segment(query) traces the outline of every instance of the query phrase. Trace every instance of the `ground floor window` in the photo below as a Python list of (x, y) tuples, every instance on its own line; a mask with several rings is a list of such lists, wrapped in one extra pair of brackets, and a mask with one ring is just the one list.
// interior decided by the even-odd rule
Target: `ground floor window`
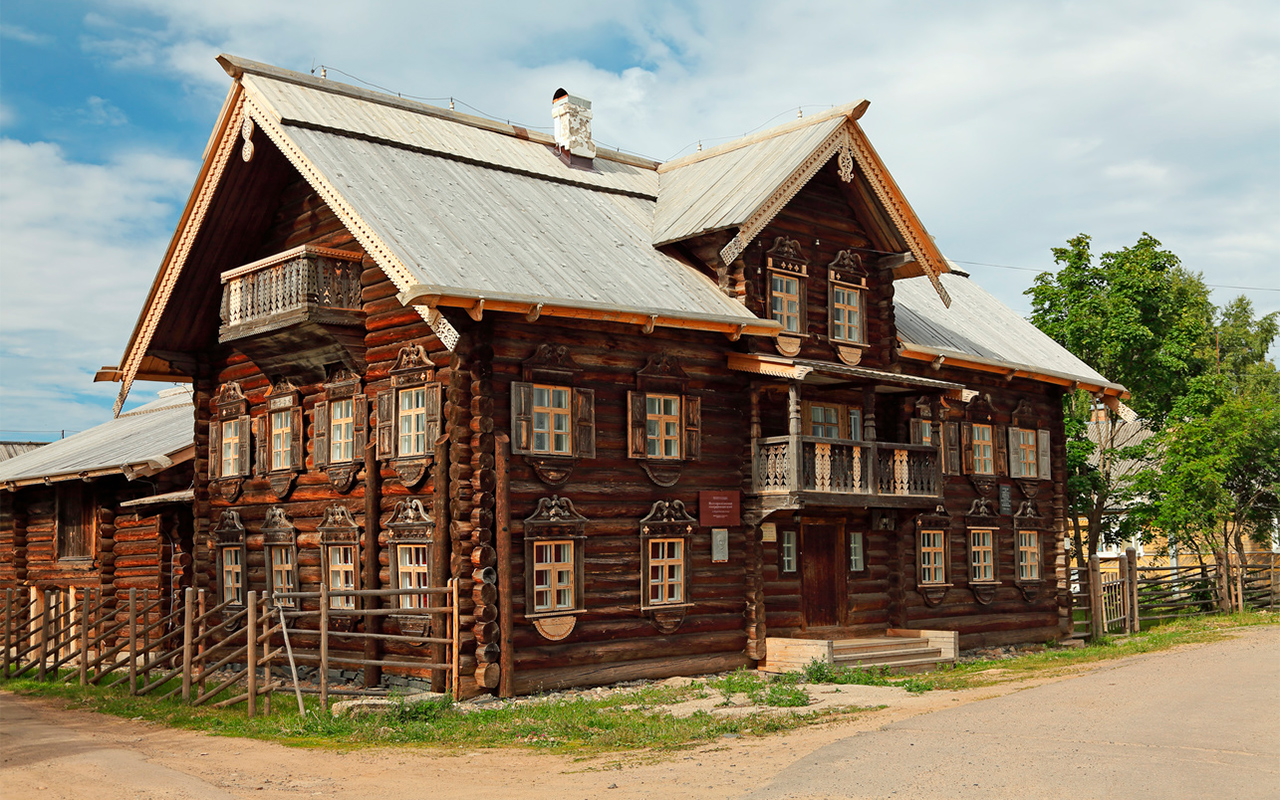
[(850, 532), (849, 537), (850, 571), (860, 571), (865, 569), (865, 562), (863, 536), (862, 532)]
[(1040, 558), (1039, 535), (1037, 531), (1017, 531), (1019, 580), (1032, 581), (1040, 579)]
[(648, 543), (648, 605), (680, 604), (684, 602), (684, 539), (651, 539)]
[(797, 542), (796, 531), (781, 531), (779, 545), (780, 559), (780, 570), (785, 573), (792, 573), (797, 571)]
[(572, 540), (557, 541), (541, 541), (534, 544), (534, 612), (545, 612), (575, 609), (575, 589), (574, 584), (575, 566)]
[[(430, 587), (430, 545), (423, 543), (397, 545), (398, 585), (399, 589), (426, 588)], [(428, 595), (424, 594), (407, 594), (399, 596), (399, 608), (425, 608), (429, 606)]]
[(919, 561), (920, 567), (920, 583), (925, 584), (940, 584), (946, 582), (945, 539), (945, 532), (938, 530), (926, 530), (920, 532), (918, 536)]
[[(356, 562), (354, 545), (329, 545), (327, 549), (327, 583), (330, 592), (351, 591), (356, 590)], [(329, 607), (333, 609), (354, 609), (356, 605), (354, 596), (331, 596), (329, 600)]]
[(293, 597), (280, 597), (280, 593), (291, 593), (296, 591), (296, 565), (293, 546), (278, 545), (268, 547), (271, 576), (271, 585), (273, 596), (277, 604), (285, 606), (293, 606), (295, 602)]
[(987, 529), (974, 529), (969, 532), (970, 544), (970, 580), (974, 582), (991, 582), (995, 580), (994, 548), (994, 531)]
[(244, 573), (244, 562), (243, 547), (236, 545), (221, 548), (220, 558), (221, 574), (222, 601), (240, 605), (244, 604), (245, 600)]

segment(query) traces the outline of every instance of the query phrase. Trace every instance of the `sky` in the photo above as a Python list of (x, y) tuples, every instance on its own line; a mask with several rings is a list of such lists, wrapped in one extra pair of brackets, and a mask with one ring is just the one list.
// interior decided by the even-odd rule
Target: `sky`
[[(535, 128), (550, 128), (549, 99), (560, 85), (592, 101), (596, 143), (664, 160), (861, 97), (871, 101), (862, 126), (941, 250), (996, 296), (1023, 315), (1031, 311), (1025, 292), (1038, 272), (1055, 268), (1050, 250), (1080, 232), (1092, 235), (1095, 254), (1131, 245), (1147, 231), (1205, 278), (1218, 305), (1245, 293), (1260, 314), (1280, 309), (1280, 11), (1275, 1), (1041, 2), (924, 1), (769, 2), (409, 2), (120, 0), (12, 2), (0, 7), (0, 414), (0, 440), (46, 440), (108, 420), (118, 384), (91, 382), (98, 366), (117, 365), (187, 197), (230, 80), (214, 60), (221, 51), (303, 72), (325, 68), (329, 79), (386, 90)], [(144, 383), (133, 390), (130, 406), (148, 401), (165, 385)]]

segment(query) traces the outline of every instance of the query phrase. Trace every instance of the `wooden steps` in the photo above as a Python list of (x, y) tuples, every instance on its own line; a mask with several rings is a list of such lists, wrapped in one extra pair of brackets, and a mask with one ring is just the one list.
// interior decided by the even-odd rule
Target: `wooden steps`
[(882, 667), (909, 672), (917, 672), (936, 668), (939, 664), (954, 664), (958, 653), (958, 633), (951, 631), (936, 631), (889, 629), (885, 635), (844, 639), (823, 639), (767, 637), (766, 642), (766, 658), (757, 665), (761, 671), (777, 673), (801, 670), (813, 660), (849, 667)]

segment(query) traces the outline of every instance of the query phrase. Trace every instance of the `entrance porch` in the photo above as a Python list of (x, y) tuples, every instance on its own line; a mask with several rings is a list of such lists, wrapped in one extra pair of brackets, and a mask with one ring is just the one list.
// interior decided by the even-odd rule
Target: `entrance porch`
[(939, 665), (956, 663), (958, 655), (958, 631), (887, 629), (883, 636), (842, 637), (838, 630), (817, 631), (795, 634), (793, 638), (767, 637), (765, 658), (759, 662), (758, 669), (765, 672), (778, 673), (801, 670), (812, 661), (851, 667), (881, 666), (908, 672), (935, 670)]

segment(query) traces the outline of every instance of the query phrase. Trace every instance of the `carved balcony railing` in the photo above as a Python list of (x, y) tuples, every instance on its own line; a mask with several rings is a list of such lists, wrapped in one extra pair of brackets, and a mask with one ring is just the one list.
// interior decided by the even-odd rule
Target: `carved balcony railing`
[(222, 274), (221, 340), (225, 341), (300, 322), (316, 322), (340, 325), (360, 324), (361, 295), (359, 255), (326, 248), (303, 246)]
[(756, 439), (754, 445), (753, 492), (758, 495), (799, 495), (809, 493), (875, 498), (941, 498), (941, 485), (939, 451), (933, 446), (878, 442), (865, 442), (804, 436), (783, 436)]

